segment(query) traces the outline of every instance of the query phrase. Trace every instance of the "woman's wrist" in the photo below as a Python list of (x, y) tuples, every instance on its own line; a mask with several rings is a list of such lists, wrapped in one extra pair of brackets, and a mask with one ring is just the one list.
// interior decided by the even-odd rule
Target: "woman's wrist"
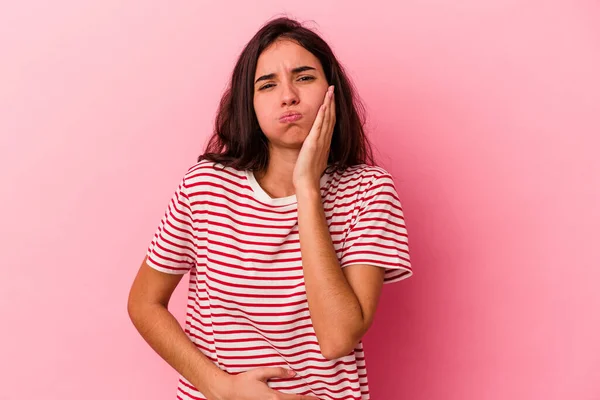
[(226, 372), (219, 369), (213, 377), (208, 385), (210, 393), (205, 394), (212, 400), (231, 400), (232, 384), (232, 376)]

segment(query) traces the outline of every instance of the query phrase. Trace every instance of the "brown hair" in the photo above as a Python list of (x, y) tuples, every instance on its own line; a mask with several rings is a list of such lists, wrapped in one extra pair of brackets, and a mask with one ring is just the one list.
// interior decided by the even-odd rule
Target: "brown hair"
[(292, 40), (312, 53), (321, 63), (328, 85), (335, 85), (336, 121), (332, 138), (328, 163), (329, 168), (343, 170), (350, 166), (360, 164), (375, 165), (371, 146), (366, 136), (363, 128), (365, 120), (364, 108), (351, 82), (329, 46), (319, 35), (292, 19), (281, 17), (266, 23), (248, 43), (241, 53), (235, 65), (229, 86), (221, 99), (215, 122), (214, 132), (206, 147), (205, 153), (198, 157), (198, 161), (205, 159), (238, 169), (263, 170), (268, 166), (269, 155), (268, 140), (260, 128), (253, 105), (254, 89), (253, 83), (258, 59), (261, 53), (277, 39)]

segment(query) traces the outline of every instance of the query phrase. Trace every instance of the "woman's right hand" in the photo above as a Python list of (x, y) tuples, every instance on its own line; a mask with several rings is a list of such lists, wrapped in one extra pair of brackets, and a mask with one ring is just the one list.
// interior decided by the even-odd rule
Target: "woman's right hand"
[(227, 400), (319, 400), (317, 397), (304, 395), (286, 394), (270, 388), (266, 383), (269, 379), (276, 378), (292, 378), (296, 374), (292, 371), (284, 368), (274, 367), (263, 367), (254, 369), (235, 375), (230, 375), (229, 384), (225, 398)]

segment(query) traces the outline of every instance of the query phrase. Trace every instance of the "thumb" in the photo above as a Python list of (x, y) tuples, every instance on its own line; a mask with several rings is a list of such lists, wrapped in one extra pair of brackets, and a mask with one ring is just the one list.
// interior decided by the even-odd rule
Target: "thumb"
[(274, 378), (289, 378), (295, 376), (295, 372), (291, 370), (281, 367), (264, 367), (262, 368), (258, 368), (252, 371), (252, 376), (261, 381), (265, 382), (269, 379)]

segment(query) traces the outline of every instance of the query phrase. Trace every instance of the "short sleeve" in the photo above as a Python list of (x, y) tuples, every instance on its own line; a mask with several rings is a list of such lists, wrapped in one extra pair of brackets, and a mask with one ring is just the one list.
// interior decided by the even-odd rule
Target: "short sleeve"
[(391, 175), (387, 173), (374, 179), (367, 188), (357, 214), (347, 234), (340, 259), (341, 268), (355, 264), (367, 264), (384, 268), (384, 283), (396, 282), (412, 276), (412, 270), (409, 256), (408, 239), (402, 207)]
[(159, 271), (172, 274), (185, 274), (195, 265), (196, 255), (192, 211), (190, 204), (190, 200), (186, 191), (185, 176), (181, 181), (177, 189), (171, 199), (164, 215), (160, 222), (153, 239), (147, 250), (147, 264), (151, 267)]

